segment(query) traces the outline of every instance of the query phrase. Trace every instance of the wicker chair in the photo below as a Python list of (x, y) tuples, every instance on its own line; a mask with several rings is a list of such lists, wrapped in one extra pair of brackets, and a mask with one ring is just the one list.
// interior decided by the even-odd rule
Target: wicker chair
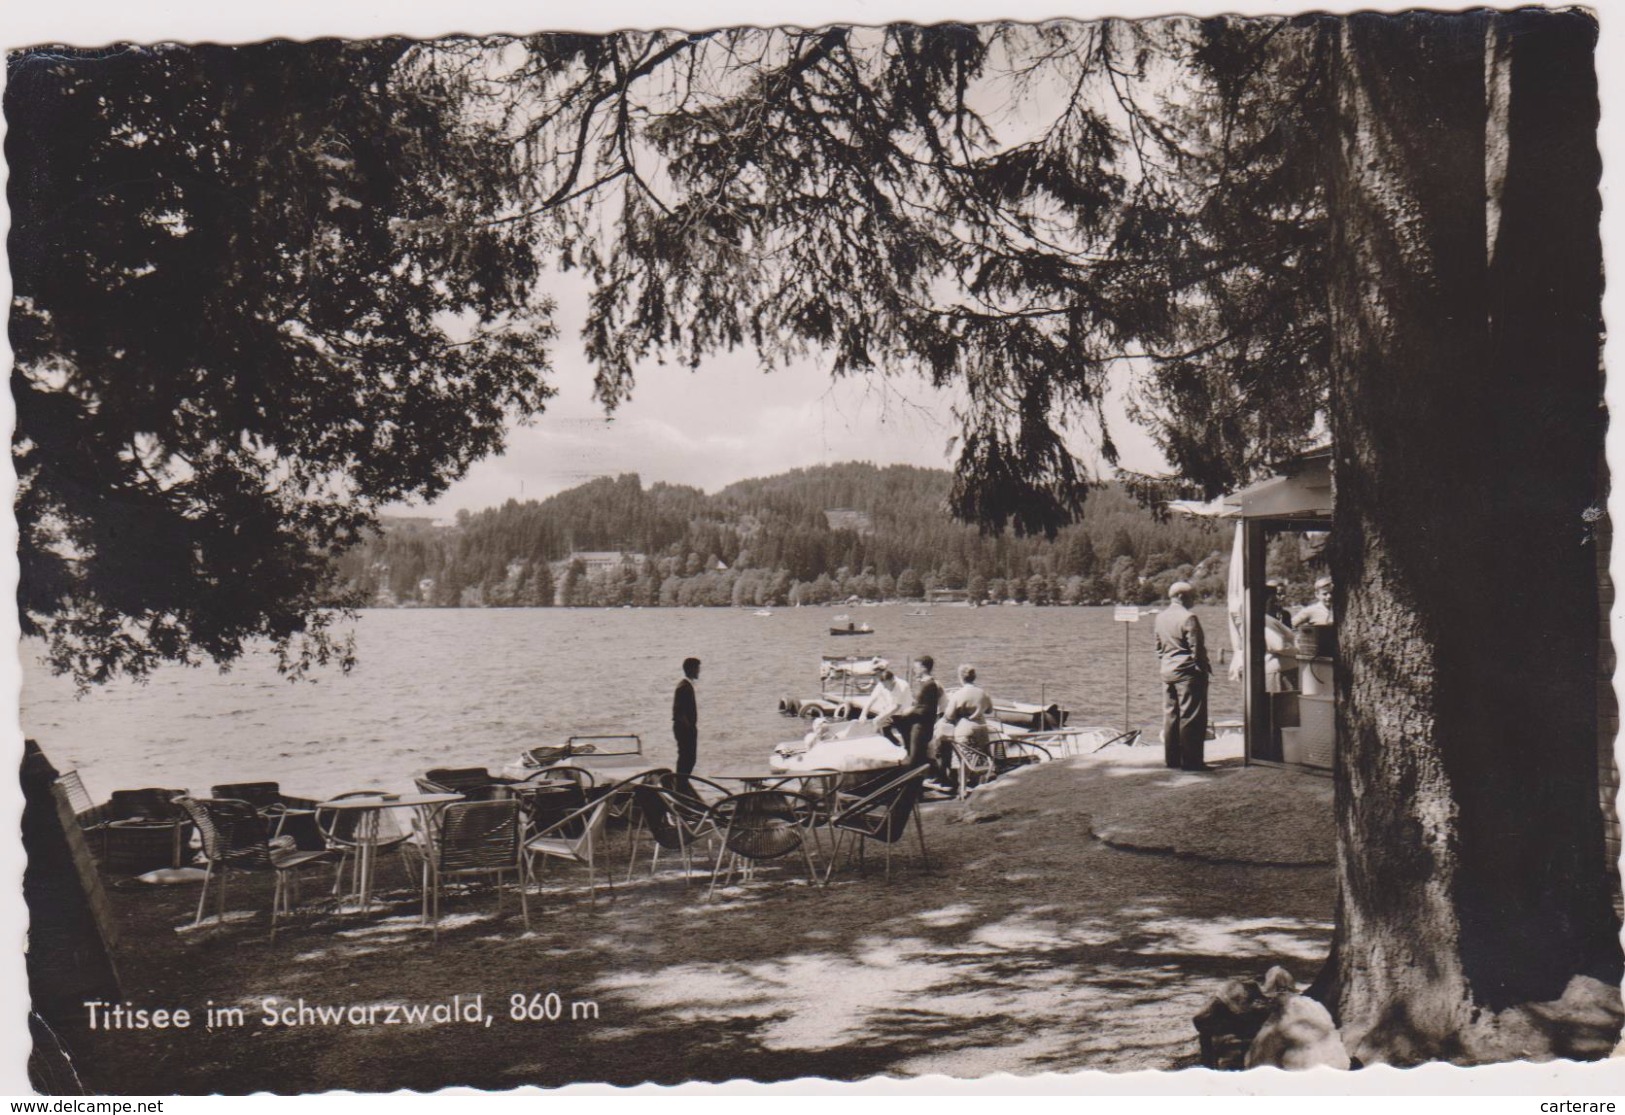
[(529, 930), (527, 889), (530, 865), (523, 853), (520, 802), (510, 798), (501, 800), (458, 802), (433, 810), (433, 820), (425, 818), (419, 830), (430, 834), (423, 861), (423, 919), (430, 922), (437, 940), (442, 885), (448, 878), (496, 877), (499, 911), (501, 907), (501, 876), (508, 871), (516, 872), (524, 925)]
[(1003, 774), (1018, 768), (1039, 763), (1052, 761), (1056, 755), (1046, 746), (1030, 740), (1020, 739), (994, 740), (990, 748), (998, 773)]
[(248, 801), (266, 821), (270, 837), (292, 836), (300, 850), (319, 851), (327, 847), (315, 815), (316, 799), (296, 797), (283, 793), (277, 781), (262, 781), (216, 785), (211, 788), (212, 798), (217, 799)]
[(732, 795), (716, 803), (710, 810), (711, 823), (720, 835), (722, 847), (713, 869), (708, 899), (714, 894), (720, 876), (725, 886), (737, 868), (744, 864), (746, 878), (755, 863), (779, 859), (799, 852), (808, 873), (809, 881), (816, 883), (817, 875), (808, 847), (812, 818), (817, 814), (817, 799), (786, 790), (752, 790)]
[(556, 781), (569, 780), (574, 782), (584, 790), (590, 790), (596, 785), (596, 778), (591, 770), (568, 763), (559, 763), (552, 766), (541, 768), (527, 775), (518, 785), (541, 781)]
[(57, 780), (57, 784), (63, 787), (69, 806), (83, 827), (87, 822), (96, 823), (92, 815), (95, 809), (95, 804), (78, 771), (74, 770), (61, 775)]
[(968, 798), (973, 791), (998, 776), (997, 764), (992, 754), (958, 741), (951, 741), (951, 748), (955, 760), (957, 791), (957, 797), (961, 800)]
[(1098, 752), (1109, 746), (1115, 745), (1130, 746), (1137, 745), (1142, 735), (1142, 729), (1135, 728), (1113, 736), (1094, 748), (1092, 753)]
[[(346, 864), (354, 858), (354, 889), (360, 892), (362, 866), (360, 854), (363, 845), (357, 832), (363, 822), (362, 814), (354, 810), (318, 809), (315, 814), (315, 823), (326, 847), (339, 853), (334, 879), (333, 894), (340, 893)], [(377, 829), (372, 845), (374, 855), (396, 849), (410, 885), (418, 885), (421, 876), (407, 862), (408, 856), (422, 851), (413, 841), (413, 833), (401, 829), (392, 810), (378, 810), (374, 819)], [(378, 791), (352, 791), (333, 796), (332, 801), (376, 796)]]
[[(543, 871), (551, 858), (587, 866), (591, 899), (596, 900), (597, 863), (602, 857), (606, 847), (605, 826), (612, 815), (622, 815), (631, 808), (637, 787), (668, 773), (660, 769), (652, 769), (631, 776), (610, 786), (597, 788), (586, 804), (536, 832), (525, 842), (527, 858), (532, 861), (540, 857)], [(613, 893), (613, 876), (606, 870), (605, 877)]]
[[(521, 811), (525, 821), (526, 838), (551, 829), (560, 821), (582, 809), (591, 800), (586, 789), (572, 780), (565, 779), (554, 783), (541, 780), (528, 780), (513, 787), (512, 794), (521, 804)], [(579, 818), (572, 823), (576, 828), (568, 835), (579, 835)]]
[(94, 844), (103, 870), (120, 875), (138, 875), (154, 869), (183, 866), (188, 858), (192, 824), (188, 817), (174, 802), (174, 797), (187, 793), (184, 789), (144, 788), (136, 790), (113, 791), (106, 806), (91, 810), (91, 816), (99, 818)]
[(271, 869), (274, 873), (271, 938), (274, 942), (279, 915), (292, 912), (298, 900), (298, 869), (329, 859), (328, 852), (299, 850), (290, 836), (267, 839), (264, 819), (251, 803), (226, 799), (194, 799), (182, 793), (174, 803), (189, 816), (200, 834), (207, 870), (194, 924), (201, 924), (211, 882), (218, 876), (216, 919), (224, 920), (227, 885), (230, 873)]
[(211, 789), (212, 798), (219, 800), (231, 800), (246, 801), (258, 810), (263, 810), (270, 806), (283, 804), (279, 783), (274, 781), (262, 781), (215, 785)]
[(829, 824), (835, 832), (835, 846), (825, 878), (826, 885), (833, 873), (843, 834), (851, 833), (858, 837), (860, 865), (866, 843), (872, 839), (884, 844), (886, 857), (886, 876), (889, 882), (892, 845), (906, 837), (909, 820), (913, 819), (921, 850), (922, 864), (929, 865), (918, 807), (929, 765), (920, 765), (859, 796), (841, 794), (839, 807)]
[[(612, 807), (612, 798), (606, 795), (575, 810), (530, 837), (525, 844), (525, 855), (532, 864), (531, 876), (539, 882), (549, 860), (554, 859), (584, 865), (588, 871), (590, 900), (595, 902), (597, 865), (605, 846), (604, 829)], [(613, 891), (613, 875), (605, 871), (606, 880)], [(534, 865), (539, 857), (542, 869), (537, 870)]]
[(438, 768), (427, 771), (419, 782), (420, 789), (425, 781), (439, 787), (438, 792), (460, 793), (469, 801), (499, 800), (507, 796), (505, 788), (515, 780), (494, 775), (484, 768)]
[(684, 863), (684, 886), (690, 885), (693, 868), (693, 849), (698, 842), (712, 840), (718, 835), (709, 806), (692, 794), (693, 786), (686, 787), (687, 792), (680, 792), (671, 781), (679, 777), (667, 771), (657, 783), (641, 783), (632, 790), (638, 819), (630, 837), (627, 878), (631, 878), (635, 870), (639, 838), (645, 831), (649, 834), (652, 847), (650, 874), (656, 873), (661, 850), (675, 851)]

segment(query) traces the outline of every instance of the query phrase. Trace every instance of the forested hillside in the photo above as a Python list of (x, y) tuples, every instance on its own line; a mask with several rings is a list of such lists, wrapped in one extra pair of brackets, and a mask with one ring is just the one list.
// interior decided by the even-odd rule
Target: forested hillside
[[(738, 482), (710, 496), (696, 488), (657, 483), (645, 488), (635, 474), (596, 479), (542, 501), (509, 501), (497, 509), (459, 514), (453, 526), (422, 519), (386, 519), (384, 532), (338, 559), (340, 583), (369, 603), (442, 606), (641, 605), (783, 605), (848, 599), (916, 598), (935, 588), (966, 589), (974, 599), (1067, 603), (1148, 602), (1161, 598), (1175, 578), (1191, 579), (1206, 596), (1222, 597), (1230, 537), (1228, 528), (1183, 518), (1160, 522), (1113, 484), (1092, 493), (1081, 521), (1052, 540), (984, 535), (951, 519), (946, 509), (951, 474), (917, 467), (844, 463)], [(626, 555), (606, 566), (604, 552)]]

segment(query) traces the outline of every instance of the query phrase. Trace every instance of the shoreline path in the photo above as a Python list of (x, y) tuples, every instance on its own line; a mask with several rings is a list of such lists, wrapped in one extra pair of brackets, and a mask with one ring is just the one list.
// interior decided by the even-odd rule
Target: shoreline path
[[(531, 901), (534, 934), (524, 936), (511, 894), (499, 916), (489, 893), (449, 901), (437, 945), (417, 923), (414, 891), (385, 896), (395, 909), (378, 919), (297, 919), (269, 945), (257, 883), (233, 888), (237, 919), (184, 932), (195, 890), (122, 884), (111, 891), (123, 935), (118, 959), (128, 998), (143, 1006), (241, 1005), (247, 1024), (235, 1029), (64, 1034), (84, 1082), (95, 1092), (135, 1094), (417, 1090), (463, 1085), (492, 1089), (537, 1085), (910, 1076), (1183, 1068), (1197, 1063), (1193, 1016), (1224, 981), (1283, 964), (1302, 985), (1312, 979), (1329, 945), (1333, 908), (1331, 780), (1285, 770), (1243, 766), (1219, 752), (1220, 770), (1206, 776), (1164, 770), (1160, 747), (1140, 746), (1020, 770), (972, 797), (925, 807), (931, 870), (921, 871), (911, 833), (888, 886), (878, 872), (839, 871), (829, 889), (809, 887), (772, 867), (709, 904), (673, 872), (616, 886), (616, 899), (590, 906), (572, 871), (550, 873), (547, 892)], [(431, 1003), (482, 994), (492, 1025), (261, 1026), (263, 998), (326, 1004)], [(559, 1021), (511, 1022), (510, 994), (560, 996)], [(380, 864), (381, 886), (400, 886), (399, 867)], [(596, 1004), (597, 1018), (570, 1018), (576, 1002)]]

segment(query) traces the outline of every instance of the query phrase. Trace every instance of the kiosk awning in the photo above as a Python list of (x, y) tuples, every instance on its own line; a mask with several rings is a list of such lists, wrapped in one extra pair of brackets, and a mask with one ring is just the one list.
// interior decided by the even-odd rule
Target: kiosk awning
[(1332, 514), (1333, 502), (1329, 454), (1317, 454), (1296, 459), (1282, 472), (1212, 501), (1170, 501), (1169, 509), (1186, 514), (1211, 517), (1251, 519), (1292, 519), (1329, 520)]

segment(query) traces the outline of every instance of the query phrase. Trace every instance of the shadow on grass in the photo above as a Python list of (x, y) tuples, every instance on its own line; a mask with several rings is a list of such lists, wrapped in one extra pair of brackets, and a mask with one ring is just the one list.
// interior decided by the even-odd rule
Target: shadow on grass
[[(771, 869), (707, 902), (700, 878), (687, 888), (675, 872), (617, 887), (615, 899), (588, 904), (584, 887), (556, 879), (531, 901), (532, 933), (525, 934), (511, 893), (499, 914), (490, 891), (447, 898), (438, 942), (417, 922), (417, 895), (400, 890), (369, 915), (303, 917), (268, 943), (269, 881), (233, 887), (234, 916), (221, 926), (175, 931), (189, 920), (195, 889), (116, 887), (112, 897), (126, 937), (119, 959), (128, 998), (138, 1006), (239, 1007), (243, 1026), (175, 1032), (75, 1032), (67, 1041), (90, 1088), (111, 1093), (285, 1092), (539, 1085), (827, 1078), (1182, 1067), (1195, 1062), (1194, 1016), (1220, 981), (1282, 963), (1301, 980), (1311, 977), (1329, 942), (1333, 883), (1328, 869), (1202, 863), (1112, 850), (1088, 839), (1078, 812), (1032, 812), (991, 824), (950, 824), (963, 807), (937, 807), (927, 816), (933, 868), (909, 856), (894, 864), (892, 882), (843, 870), (828, 888), (809, 886), (795, 868)], [(479, 996), (490, 1023), (264, 1026), (264, 1000), (337, 1006), (445, 1002)], [(513, 1020), (509, 1007), (551, 993), (558, 995), (556, 1019)]]

